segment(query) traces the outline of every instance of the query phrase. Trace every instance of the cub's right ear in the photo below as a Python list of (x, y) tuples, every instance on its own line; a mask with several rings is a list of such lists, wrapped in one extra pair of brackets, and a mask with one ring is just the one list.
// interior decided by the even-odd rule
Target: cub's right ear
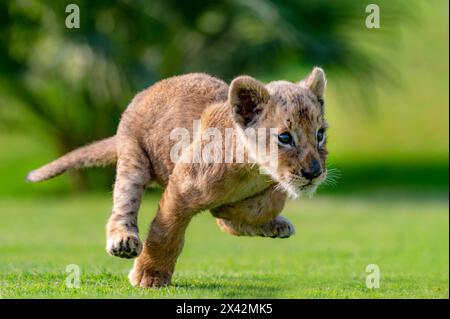
[(263, 109), (264, 106), (268, 101), (270, 97), (269, 93), (265, 87), (264, 84), (249, 76), (240, 76), (233, 80), (230, 85), (228, 95), (228, 100), (232, 108), (236, 122), (245, 128), (254, 123)]

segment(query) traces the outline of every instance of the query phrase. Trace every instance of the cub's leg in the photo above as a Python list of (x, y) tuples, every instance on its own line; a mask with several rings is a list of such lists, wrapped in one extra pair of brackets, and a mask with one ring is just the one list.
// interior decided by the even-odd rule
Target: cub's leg
[(216, 219), (217, 224), (222, 231), (229, 233), (236, 236), (258, 236), (274, 238), (287, 238), (295, 234), (295, 228), (293, 224), (286, 218), (282, 216), (278, 216), (270, 221), (260, 225), (254, 225), (243, 223), (236, 222), (232, 220)]
[(284, 217), (278, 216), (281, 212), (284, 206), (286, 199), (286, 194), (277, 190), (272, 187), (259, 194), (235, 203), (229, 205), (225, 205), (212, 210), (212, 214), (217, 217), (216, 221), (220, 229), (233, 235), (242, 236), (260, 236), (276, 238), (285, 238), (289, 237), (295, 233), (295, 229), (292, 223)]
[(141, 201), (142, 194), (146, 186), (150, 181), (150, 174), (149, 161), (147, 157), (136, 141), (130, 139), (121, 144), (121, 149), (118, 149), (118, 159), (116, 171), (116, 179), (114, 187), (113, 204), (113, 208), (112, 213), (107, 224), (107, 241), (106, 250), (110, 255), (125, 258), (132, 258), (137, 256), (141, 253), (142, 245), (138, 235), (137, 216), (138, 211)]
[(143, 251), (135, 261), (134, 266), (129, 275), (130, 283), (135, 286), (158, 288), (170, 284), (176, 261), (183, 247), (185, 231), (192, 217), (197, 210), (189, 205), (191, 204), (185, 201), (183, 195), (172, 187), (170, 181), (160, 201), (156, 216), (151, 224), (148, 236), (144, 245)]

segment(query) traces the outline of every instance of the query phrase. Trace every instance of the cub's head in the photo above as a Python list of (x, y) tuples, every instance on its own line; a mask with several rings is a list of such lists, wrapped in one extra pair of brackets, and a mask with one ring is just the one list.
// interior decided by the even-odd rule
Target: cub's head
[[(326, 82), (324, 71), (316, 66), (305, 80), (298, 83), (294, 83), (286, 81), (275, 81), (266, 85), (248, 76), (241, 76), (233, 80), (230, 86), (228, 99), (233, 111), (234, 118), (238, 128), (243, 130), (265, 128), (267, 140), (271, 139), (272, 145), (276, 143), (277, 152), (277, 165), (273, 167), (268, 165), (267, 161), (256, 155), (259, 166), (267, 170), (274, 180), (287, 192), (295, 198), (301, 193), (312, 193), (317, 189), (318, 185), (326, 179), (327, 171), (325, 163), (327, 155), (326, 142), (326, 133), (327, 125), (324, 115), (324, 93)], [(265, 145), (269, 148), (269, 142)]]

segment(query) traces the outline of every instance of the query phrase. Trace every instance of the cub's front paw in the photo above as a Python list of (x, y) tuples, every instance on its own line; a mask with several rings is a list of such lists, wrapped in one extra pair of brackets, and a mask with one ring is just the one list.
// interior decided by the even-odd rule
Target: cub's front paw
[(171, 278), (172, 274), (169, 272), (158, 271), (150, 269), (146, 269), (139, 266), (138, 260), (136, 260), (133, 268), (130, 272), (128, 277), (130, 282), (132, 286), (138, 287), (139, 286), (143, 288), (159, 288), (167, 286), (171, 283)]
[(137, 257), (141, 253), (142, 249), (142, 244), (139, 238), (138, 233), (130, 231), (115, 231), (114, 233), (108, 234), (106, 250), (109, 255), (124, 258), (132, 258)]
[(264, 237), (279, 238), (287, 238), (295, 234), (295, 228), (293, 224), (286, 218), (281, 216), (277, 216), (274, 220), (266, 224), (261, 228), (262, 232), (260, 235)]

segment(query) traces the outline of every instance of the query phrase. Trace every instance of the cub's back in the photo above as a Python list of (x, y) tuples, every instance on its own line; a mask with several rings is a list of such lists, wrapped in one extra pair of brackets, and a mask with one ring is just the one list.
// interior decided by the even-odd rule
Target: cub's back
[(174, 165), (170, 159), (170, 149), (176, 141), (170, 140), (170, 132), (175, 128), (186, 128), (192, 136), (193, 120), (199, 120), (204, 109), (209, 105), (219, 102), (225, 102), (227, 98), (228, 85), (223, 81), (209, 75), (201, 73), (193, 73), (166, 79), (158, 82), (136, 95), (123, 115), (118, 131), (118, 135), (130, 135), (139, 140), (150, 158), (152, 169), (159, 183), (165, 185)]

